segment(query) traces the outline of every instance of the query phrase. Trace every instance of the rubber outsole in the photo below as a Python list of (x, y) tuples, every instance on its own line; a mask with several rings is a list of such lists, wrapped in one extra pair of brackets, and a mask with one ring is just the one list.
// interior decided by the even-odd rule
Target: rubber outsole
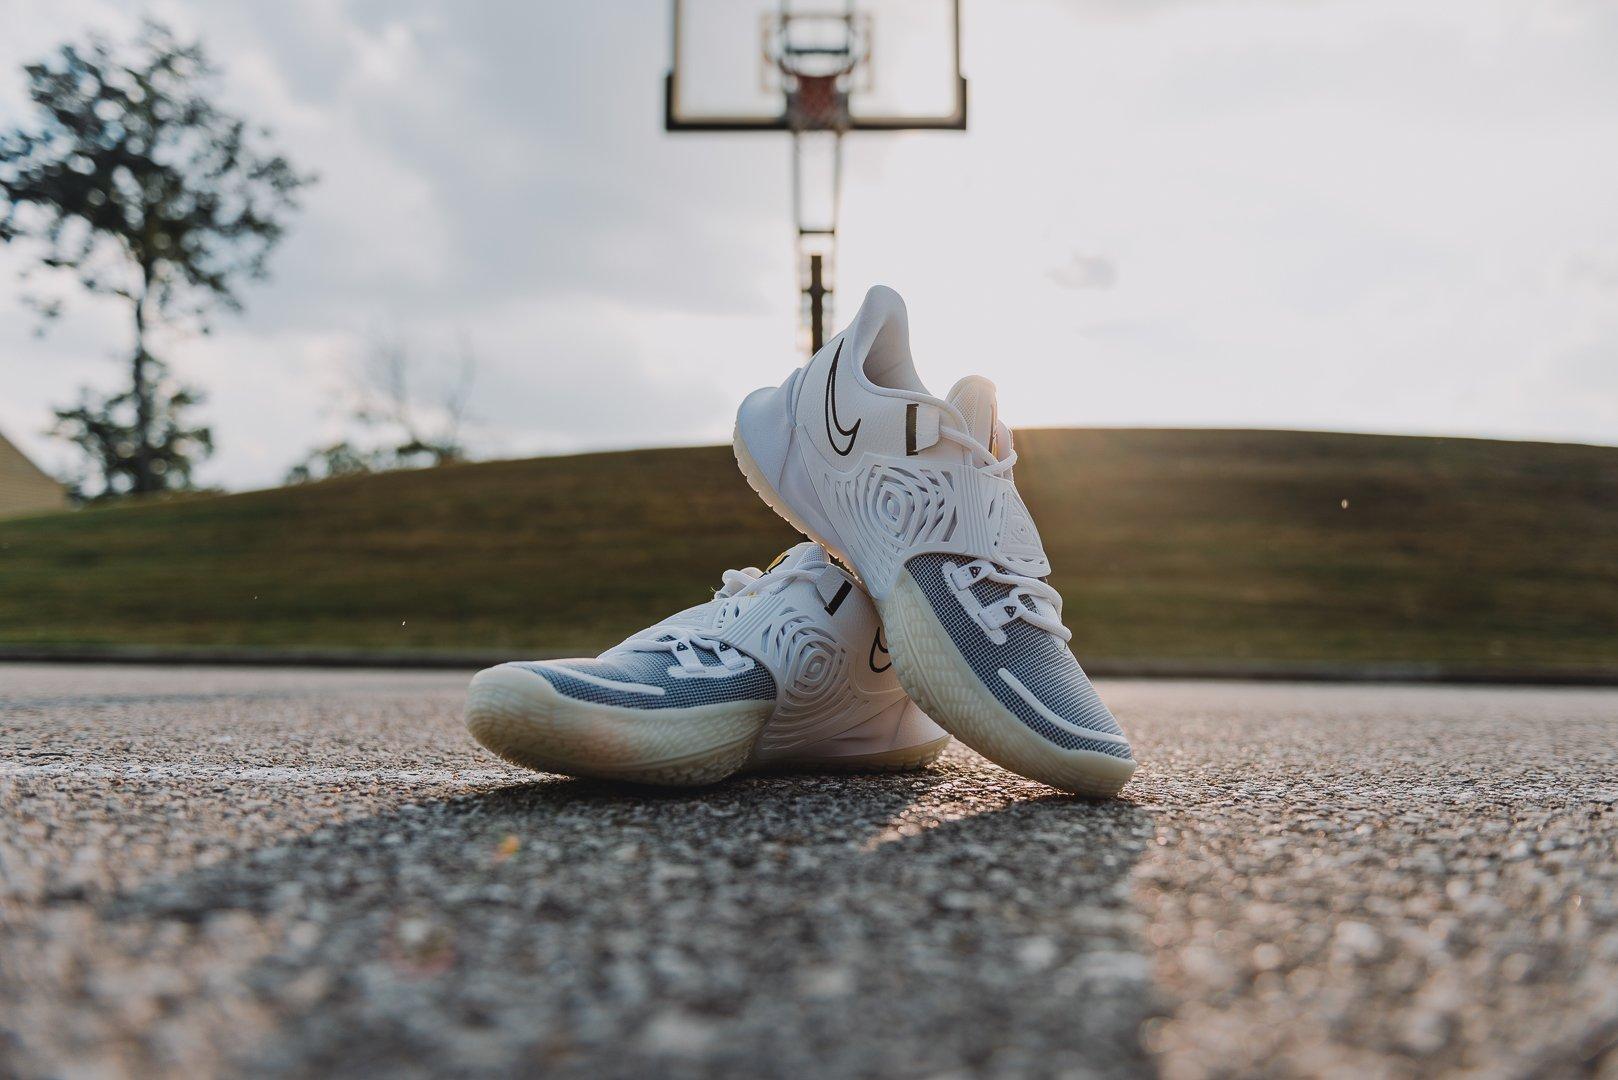
[[(888, 598), (874, 601), (881, 616), (895, 672), (904, 690), (929, 717), (972, 749), (1012, 772), (1077, 795), (1102, 799), (1116, 795), (1132, 776), (1137, 763), (1093, 751), (1065, 750), (1039, 737), (992, 695), (966, 663), (913, 580), (902, 572)], [(741, 472), (759, 497), (789, 524), (820, 544), (858, 575), (844, 551), (811, 528), (785, 503), (751, 455), (738, 425), (733, 434), (733, 452)]]
[(854, 773), (911, 771), (934, 763), (948, 745), (949, 738), (873, 753), (802, 759), (759, 766), (751, 763), (754, 747), (771, 714), (770, 702), (744, 702), (694, 709), (634, 710), (583, 702), (558, 693), (546, 679), (518, 668), (498, 667), (477, 674), (469, 688), (465, 719), (468, 731), (478, 743), (505, 760), (536, 771), (661, 786), (704, 786), (736, 774), (790, 769)]

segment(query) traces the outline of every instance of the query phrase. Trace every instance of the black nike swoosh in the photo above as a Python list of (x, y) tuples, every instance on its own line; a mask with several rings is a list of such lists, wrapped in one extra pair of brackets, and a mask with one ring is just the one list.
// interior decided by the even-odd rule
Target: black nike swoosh
[(879, 650), (885, 656), (890, 656), (889, 651), (883, 639), (883, 630), (879, 627), (873, 640), (869, 658), (869, 666), (873, 672), (880, 673), (885, 671), (892, 667), (891, 657), (888, 663), (880, 667), (877, 664), (877, 654)]
[[(853, 426), (845, 430), (838, 419), (835, 397), (835, 381), (843, 342), (839, 341), (827, 377), (824, 410), (828, 440), (834, 452), (841, 456), (848, 456), (851, 452), (862, 421), (857, 419)], [(834, 426), (837, 434), (848, 438), (847, 447), (839, 447), (837, 438), (833, 433)]]

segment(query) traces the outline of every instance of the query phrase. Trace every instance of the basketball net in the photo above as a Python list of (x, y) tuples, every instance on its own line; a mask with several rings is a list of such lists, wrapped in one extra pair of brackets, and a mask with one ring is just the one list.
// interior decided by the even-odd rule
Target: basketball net
[(789, 126), (794, 132), (811, 131), (834, 131), (840, 133), (849, 128), (848, 94), (839, 86), (840, 73), (823, 75), (798, 74), (794, 76), (794, 85), (789, 94), (787, 116)]

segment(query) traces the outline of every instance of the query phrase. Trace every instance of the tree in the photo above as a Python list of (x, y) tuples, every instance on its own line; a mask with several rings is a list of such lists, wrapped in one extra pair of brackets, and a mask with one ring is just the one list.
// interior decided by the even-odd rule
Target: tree
[[(0, 242), (32, 241), (39, 247), (38, 268), (69, 274), (87, 293), (114, 297), (127, 306), (132, 319), (133, 345), (127, 390), (108, 396), (85, 393), (76, 407), (59, 410), (56, 432), (87, 450), (108, 494), (145, 493), (190, 485), (193, 464), (212, 451), (212, 435), (206, 427), (188, 427), (182, 414), (201, 399), (196, 392), (175, 383), (149, 347), (155, 328), (193, 323), (204, 333), (215, 310), (240, 311), (239, 284), (265, 276), (268, 255), (282, 237), (299, 189), (314, 179), (298, 173), (285, 157), (258, 148), (269, 135), (212, 104), (216, 74), (198, 43), (181, 43), (161, 24), (148, 22), (132, 43), (118, 50), (100, 37), (61, 47), (52, 57), (24, 68), (36, 112), (33, 125), (0, 134)], [(60, 302), (38, 302), (47, 320), (59, 312)]]
[(289, 470), (285, 482), (295, 484), (342, 476), (453, 464), (466, 460), (467, 450), (461, 435), (478, 364), (468, 344), (462, 343), (451, 380), (424, 393), (420, 390), (415, 359), (403, 345), (383, 340), (375, 342), (351, 389), (353, 420), (374, 434), (360, 446), (347, 439), (314, 450)]
[[(168, 488), (191, 488), (194, 464), (210, 455), (213, 446), (210, 428), (186, 426), (182, 413), (202, 401), (196, 392), (165, 378), (150, 387), (146, 454), (137, 453), (136, 434), (139, 411), (134, 391), (128, 390), (105, 397), (84, 389), (76, 406), (55, 410), (57, 421), (51, 432), (78, 445), (102, 482), (101, 497), (136, 489), (135, 470), (143, 459)], [(88, 478), (82, 475), (68, 483), (73, 498), (82, 501), (93, 497), (85, 490)]]

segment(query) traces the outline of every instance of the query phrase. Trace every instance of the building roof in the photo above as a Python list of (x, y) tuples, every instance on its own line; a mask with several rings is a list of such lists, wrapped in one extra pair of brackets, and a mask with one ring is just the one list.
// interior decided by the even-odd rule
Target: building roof
[(40, 469), (0, 432), (0, 518), (11, 517), (63, 509), (68, 505), (67, 493), (63, 486)]

